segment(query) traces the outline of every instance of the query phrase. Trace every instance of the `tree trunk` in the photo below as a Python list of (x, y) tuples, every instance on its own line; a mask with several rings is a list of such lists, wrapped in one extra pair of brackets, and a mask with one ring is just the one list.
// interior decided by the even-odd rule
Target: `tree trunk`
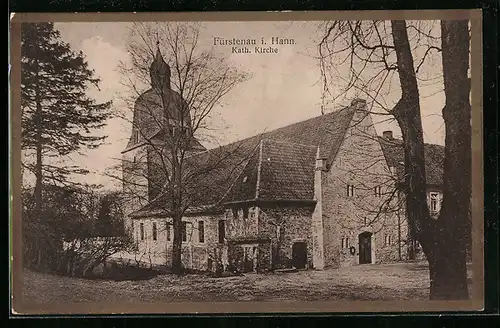
[(437, 268), (435, 264), (436, 238), (434, 231), (434, 223), (430, 217), (427, 203), (423, 132), (419, 101), (419, 93), (411, 49), (408, 38), (407, 29), (405, 21), (391, 21), (394, 45), (397, 58), (398, 70), (402, 94), (401, 98), (393, 110), (394, 115), (401, 129), (403, 140), (404, 150), (405, 174), (404, 189), (406, 196), (406, 208), (411, 236), (420, 242), (429, 262), (431, 284)]
[(469, 207), (471, 199), (471, 108), (469, 99), (470, 89), (470, 84), (467, 73), (469, 65), (469, 42), (468, 21), (441, 21), (443, 76), (446, 101), (443, 111), (443, 117), (446, 129), (445, 144), (443, 202), (438, 222), (439, 243), (435, 253), (434, 270), (431, 279), (431, 299), (468, 299), (467, 269), (466, 265), (467, 257), (467, 246), (470, 240), (471, 227)]
[[(34, 221), (39, 225), (41, 221), (42, 209), (43, 177), (42, 166), (42, 131), (43, 125), (42, 120), (43, 120), (39, 86), (38, 85), (38, 68), (36, 72), (37, 79), (35, 89), (35, 96), (36, 108), (35, 112), (36, 120), (36, 152), (35, 175), (36, 182), (35, 183), (35, 198)], [(37, 252), (38, 254), (36, 264), (37, 269), (41, 266), (42, 256), (41, 257), (42, 252), (40, 238), (39, 236), (36, 237), (37, 243)]]
[(172, 272), (179, 275), (183, 273), (182, 262), (182, 216), (176, 214), (173, 218), (173, 234), (172, 257), (172, 262), (171, 266), (172, 268)]
[[(430, 217), (427, 202), (423, 133), (419, 103), (419, 94), (411, 50), (408, 39), (405, 21), (391, 21), (402, 93), (401, 99), (392, 111), (402, 131), (405, 157), (405, 181), (406, 205), (411, 237), (419, 241), (429, 263), (430, 285), (430, 299), (461, 299), (468, 298), (464, 238), (470, 201), (470, 105), (468, 99), (469, 92), (467, 75), (468, 59), (468, 47), (459, 46), (456, 50), (448, 48), (447, 43), (458, 44), (454, 38), (468, 37), (467, 24), (465, 22), (465, 33), (449, 33), (449, 25), (455, 26), (456, 23), (445, 22), (442, 27), (443, 39), (443, 69), (445, 76), (446, 106), (443, 112), (446, 128), (446, 139), (444, 172), (444, 201), (439, 220), (435, 220)], [(460, 74), (465, 76), (466, 82), (461, 79)], [(453, 74), (453, 70), (459, 70)]]
[(420, 240), (423, 248), (428, 250), (432, 243), (423, 236), (431, 230), (431, 220), (428, 211), (426, 193), (426, 182), (423, 133), (420, 110), (419, 99), (419, 91), (413, 63), (413, 58), (408, 38), (407, 30), (405, 21), (391, 21), (393, 35), (393, 39), (397, 57), (397, 62), (402, 94), (401, 98), (393, 110), (393, 113), (401, 129), (404, 147), (405, 165), (405, 174), (404, 189), (406, 196), (406, 209), (411, 235)]

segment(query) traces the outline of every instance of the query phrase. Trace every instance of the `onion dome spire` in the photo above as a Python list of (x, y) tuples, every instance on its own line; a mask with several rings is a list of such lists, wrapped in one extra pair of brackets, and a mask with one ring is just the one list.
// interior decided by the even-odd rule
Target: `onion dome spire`
[(161, 53), (159, 45), (159, 41), (156, 42), (157, 47), (156, 54), (150, 66), (150, 71), (151, 83), (154, 88), (162, 89), (166, 88), (170, 89), (170, 79), (171, 73), (169, 65), (165, 61)]

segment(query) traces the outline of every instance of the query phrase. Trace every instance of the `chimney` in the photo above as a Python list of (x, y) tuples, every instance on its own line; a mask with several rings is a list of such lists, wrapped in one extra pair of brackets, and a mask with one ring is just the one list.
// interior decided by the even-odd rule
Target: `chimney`
[(351, 107), (353, 107), (357, 110), (359, 110), (364, 109), (364, 108), (366, 105), (366, 100), (360, 98), (356, 98), (351, 101)]
[(383, 131), (383, 138), (387, 140), (392, 140), (393, 138), (393, 132), (390, 130), (386, 130), (388, 131)]
[(323, 237), (324, 233), (323, 224), (322, 199), (323, 191), (322, 184), (324, 171), (326, 171), (326, 161), (320, 156), (320, 149), (318, 146), (316, 156), (316, 165), (314, 177), (314, 200), (316, 200), (316, 204), (311, 218), (312, 240), (313, 238), (312, 247), (312, 254), (313, 268), (317, 270), (321, 270), (325, 267), (324, 258), (324, 244)]

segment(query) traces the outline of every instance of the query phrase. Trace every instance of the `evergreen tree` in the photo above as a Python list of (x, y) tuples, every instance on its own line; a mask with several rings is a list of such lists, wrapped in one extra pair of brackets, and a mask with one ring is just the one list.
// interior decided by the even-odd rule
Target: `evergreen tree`
[[(21, 70), (22, 148), (27, 157), (35, 159), (30, 163), (23, 163), (23, 167), (35, 174), (34, 215), (39, 221), (42, 213), (42, 205), (43, 185), (49, 182), (58, 185), (68, 183), (69, 175), (77, 173), (83, 174), (87, 172), (77, 166), (55, 165), (47, 158), (64, 156), (77, 151), (83, 147), (94, 148), (100, 145), (106, 137), (93, 134), (95, 130), (103, 127), (110, 114), (111, 102), (99, 103), (85, 94), (91, 85), (98, 87), (100, 81), (89, 67), (82, 52), (74, 53), (68, 44), (61, 40), (59, 31), (55, 30), (53, 23), (24, 23), (21, 28)], [(42, 239), (34, 243), (41, 245)]]
[(60, 40), (60, 33), (54, 29), (54, 23), (24, 23), (22, 27), (21, 49), (22, 59), (21, 89), (22, 95), (22, 148), (26, 153), (35, 157), (34, 163), (25, 166), (36, 175), (36, 198), (41, 197), (41, 187), (43, 183), (49, 180), (60, 183), (66, 182), (69, 175), (73, 173), (86, 173), (86, 171), (74, 166), (54, 166), (43, 160), (47, 157), (55, 157), (64, 156), (76, 151), (83, 147), (95, 148), (101, 144), (105, 137), (93, 135), (91, 131), (103, 127), (110, 114), (111, 102), (98, 103), (85, 94), (90, 85), (98, 86), (100, 80), (94, 76), (94, 71), (89, 68), (82, 52), (77, 53), (73, 52), (68, 44)]

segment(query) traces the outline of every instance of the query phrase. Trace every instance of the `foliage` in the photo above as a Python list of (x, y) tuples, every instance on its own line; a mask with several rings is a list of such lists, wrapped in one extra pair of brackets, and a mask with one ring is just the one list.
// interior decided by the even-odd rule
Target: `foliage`
[(91, 268), (103, 262), (110, 256), (131, 246), (131, 242), (122, 231), (123, 223), (121, 213), (121, 205), (117, 194), (100, 194), (94, 189), (86, 190), (77, 188), (54, 186), (45, 186), (44, 191), (44, 201), (40, 216), (34, 215), (34, 191), (26, 188), (23, 192), (23, 209), (22, 213), (23, 223), (23, 261), (25, 266), (36, 270), (58, 272), (63, 274), (82, 275)]
[[(65, 165), (58, 165), (43, 159), (50, 158), (56, 159), (78, 151), (83, 147), (94, 148), (99, 146), (104, 141), (105, 136), (95, 134), (95, 130), (102, 128), (105, 124), (110, 115), (111, 102), (99, 103), (85, 94), (91, 86), (98, 87), (100, 80), (94, 76), (94, 71), (89, 68), (82, 52), (76, 53), (72, 51), (69, 45), (61, 40), (59, 31), (55, 30), (53, 23), (23, 23), (21, 30), (21, 95), (22, 117), (22, 147), (27, 159), (36, 154), (40, 156), (35, 161), (23, 163), (26, 168), (36, 174), (43, 183), (66, 183), (71, 174), (84, 174), (88, 172), (76, 166)], [(36, 173), (36, 165), (42, 166), (41, 174), (43, 178), (39, 176), (40, 172)]]

